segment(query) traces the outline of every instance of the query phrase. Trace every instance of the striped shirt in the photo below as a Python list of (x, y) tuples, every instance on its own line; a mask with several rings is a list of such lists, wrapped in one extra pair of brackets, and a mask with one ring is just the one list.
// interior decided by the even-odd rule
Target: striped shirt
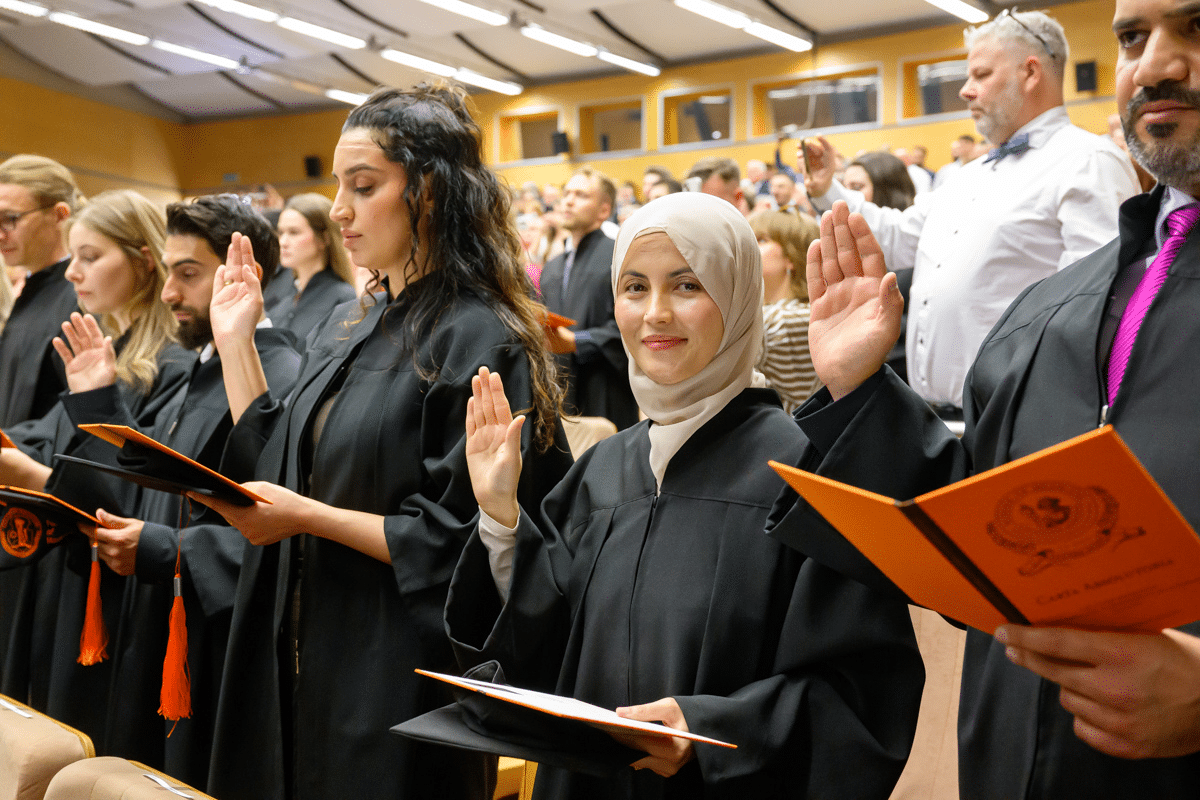
[(812, 364), (808, 343), (808, 330), (810, 313), (809, 304), (793, 299), (786, 299), (763, 306), (765, 346), (758, 368), (779, 395), (784, 409), (791, 413), (819, 388), (820, 384)]

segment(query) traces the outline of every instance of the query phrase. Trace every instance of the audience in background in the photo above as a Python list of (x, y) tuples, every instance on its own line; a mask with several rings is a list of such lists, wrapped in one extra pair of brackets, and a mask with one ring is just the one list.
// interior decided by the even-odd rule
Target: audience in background
[(744, 196), (740, 185), (740, 170), (736, 162), (729, 158), (717, 156), (710, 156), (702, 159), (693, 165), (684, 183), (688, 191), (697, 191), (719, 197), (726, 200), (739, 208)]
[(658, 166), (649, 166), (644, 171), (642, 185), (642, 197), (646, 203), (651, 199), (649, 196), (651, 187), (660, 182), (673, 179), (673, 176), (669, 170), (664, 167)]
[(819, 386), (808, 349), (809, 304), (805, 268), (808, 246), (819, 237), (819, 225), (809, 216), (789, 211), (774, 210), (756, 213), (749, 221), (756, 237), (761, 255), (764, 286), (763, 308), (765, 345), (757, 366), (780, 397), (784, 409), (790, 413), (802, 404)]
[(637, 422), (638, 412), (628, 382), (628, 365), (613, 315), (613, 297), (608, 277), (614, 243), (600, 228), (611, 213), (616, 193), (612, 181), (600, 172), (586, 168), (576, 172), (566, 185), (562, 206), (563, 228), (571, 233), (572, 248), (547, 263), (541, 275), (542, 298), (549, 310), (575, 321), (571, 327), (546, 327), (549, 348), (556, 354), (560, 375), (565, 377), (567, 389), (564, 406), (570, 415), (605, 417), (621, 429)]
[(326, 196), (306, 192), (287, 200), (277, 222), (280, 270), (264, 291), (266, 313), (275, 327), (289, 330), (303, 343), (309, 333), (326, 319), (335, 307), (356, 297), (354, 278), (340, 235), (329, 215), (333, 204)]
[(975, 138), (968, 134), (963, 134), (951, 142), (950, 149), (952, 160), (937, 171), (934, 177), (933, 188), (938, 188), (953, 177), (961, 167), (974, 158)]
[(1140, 190), (1130, 162), (1108, 139), (1071, 126), (1064, 104), (1063, 84), (1069, 49), (1061, 25), (1040, 11), (1004, 14), (967, 33), (969, 76), (960, 93), (974, 113), (980, 134), (1003, 144), (987, 157), (962, 167), (961, 177), (936, 192), (922, 193), (908, 210), (883, 209), (847, 192), (834, 178), (834, 150), (825, 139), (808, 140), (810, 171), (805, 182), (816, 207), (827, 210), (836, 199), (850, 200), (852, 210), (861, 211), (884, 250), (888, 266), (892, 271), (915, 267), (906, 344), (908, 377), (915, 390), (948, 419), (961, 421), (964, 380), (978, 346), (1011, 301), (1030, 284), (1065, 267), (1113, 238), (1119, 204)]
[(909, 170), (901, 159), (885, 151), (869, 151), (859, 155), (845, 167), (842, 181), (845, 187), (860, 192), (865, 202), (871, 202), (880, 207), (902, 209), (908, 208), (913, 202), (917, 193)]
[(646, 195), (646, 203), (650, 201), (669, 194), (677, 193), (683, 191), (683, 187), (681, 183), (673, 178), (668, 177), (652, 185)]
[(780, 172), (772, 176), (769, 181), (769, 194), (774, 201), (776, 209), (786, 211), (795, 210), (793, 199), (796, 187), (796, 183), (790, 175)]

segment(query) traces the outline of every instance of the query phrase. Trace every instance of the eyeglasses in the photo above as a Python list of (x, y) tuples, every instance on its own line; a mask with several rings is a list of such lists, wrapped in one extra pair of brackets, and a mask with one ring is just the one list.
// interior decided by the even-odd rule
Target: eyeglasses
[(1052, 60), (1058, 57), (1056, 53), (1050, 47), (1045, 38), (1034, 31), (1017, 17), (1015, 7), (1004, 8), (994, 19), (994, 22), (1006, 17), (1015, 22), (1039, 42), (1047, 54)]
[(0, 215), (0, 231), (8, 233), (14, 232), (18, 224), (22, 218), (30, 214), (52, 208), (54, 204), (31, 209), (23, 212), (15, 213), (11, 212)]

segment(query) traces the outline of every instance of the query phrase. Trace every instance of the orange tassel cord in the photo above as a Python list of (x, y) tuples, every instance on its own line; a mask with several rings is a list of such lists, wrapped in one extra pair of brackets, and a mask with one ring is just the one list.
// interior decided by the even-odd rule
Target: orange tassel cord
[(93, 539), (91, 546), (91, 564), (86, 603), (85, 619), (80, 641), (80, 653), (78, 663), (87, 666), (95, 665), (107, 659), (107, 651), (108, 635), (102, 613), (100, 591), (100, 567), (98, 553), (98, 543)]
[(187, 663), (188, 646), (185, 611), (182, 596), (182, 581), (179, 569), (179, 560), (177, 555), (177, 566), (174, 581), (174, 596), (169, 619), (169, 636), (163, 668), (163, 674), (158, 713), (166, 719), (176, 722), (191, 716), (190, 676)]

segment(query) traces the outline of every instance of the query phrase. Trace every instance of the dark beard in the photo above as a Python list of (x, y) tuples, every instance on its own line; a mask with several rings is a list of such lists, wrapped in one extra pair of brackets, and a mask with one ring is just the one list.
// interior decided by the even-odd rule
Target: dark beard
[(1122, 124), (1130, 155), (1161, 183), (1188, 192), (1200, 181), (1200, 133), (1187, 143), (1168, 143), (1164, 141), (1178, 129), (1177, 123), (1156, 123), (1145, 126), (1150, 142), (1140, 140), (1136, 130), (1136, 120), (1142, 107), (1149, 102), (1167, 100), (1187, 105), (1200, 111), (1200, 92), (1192, 90), (1176, 82), (1164, 82), (1152, 87), (1144, 87), (1131, 98), (1122, 116)]
[(177, 335), (182, 346), (188, 349), (199, 350), (212, 341), (213, 335), (210, 319), (206, 316), (197, 316), (192, 308), (193, 314), (192, 320), (178, 324)]

